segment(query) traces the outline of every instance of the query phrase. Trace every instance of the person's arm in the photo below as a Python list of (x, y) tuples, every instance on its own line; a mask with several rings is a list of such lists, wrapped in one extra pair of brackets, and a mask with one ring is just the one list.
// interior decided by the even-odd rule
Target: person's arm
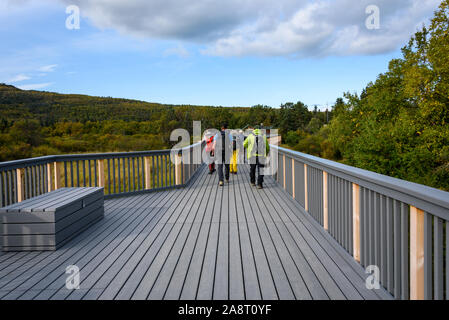
[(249, 135), (244, 141), (243, 145), (245, 149), (246, 148), (248, 147), (248, 143)]

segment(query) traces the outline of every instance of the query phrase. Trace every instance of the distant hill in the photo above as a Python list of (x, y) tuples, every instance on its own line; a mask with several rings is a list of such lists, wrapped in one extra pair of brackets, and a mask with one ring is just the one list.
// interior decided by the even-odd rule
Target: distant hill
[(174, 143), (170, 141), (170, 134), (174, 129), (183, 128), (192, 133), (193, 121), (201, 121), (202, 129), (219, 128), (224, 121), (232, 128), (240, 128), (250, 124), (263, 123), (270, 125), (276, 121), (278, 110), (263, 106), (257, 106), (252, 108), (236, 107), (223, 107), (180, 105), (166, 105), (135, 100), (74, 94), (62, 94), (42, 91), (22, 90), (10, 85), (0, 84), (0, 161), (11, 160), (52, 154), (117, 151), (132, 151), (168, 148)]
[[(171, 108), (191, 109), (196, 108), (204, 109), (213, 108), (210, 106), (170, 105), (127, 99), (104, 97), (99, 97), (75, 94), (62, 94), (50, 92), (29, 90), (22, 90), (10, 85), (0, 84), (0, 102), (1, 118), (10, 121), (29, 119), (34, 119), (39, 121), (43, 125), (49, 125), (63, 121), (79, 122), (113, 120), (136, 121), (149, 121)], [(243, 111), (248, 108), (232, 108), (228, 111)]]

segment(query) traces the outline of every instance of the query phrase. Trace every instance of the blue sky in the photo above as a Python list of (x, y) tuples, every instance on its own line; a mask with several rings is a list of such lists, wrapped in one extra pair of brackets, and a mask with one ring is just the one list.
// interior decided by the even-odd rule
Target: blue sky
[[(248, 106), (263, 104), (278, 108), (281, 103), (302, 101), (311, 107), (316, 104), (323, 108), (330, 105), (346, 91), (359, 92), (370, 81), (374, 81), (379, 73), (386, 71), (390, 60), (400, 56), (400, 49), (420, 24), (430, 19), (439, 2), (435, 0), (399, 0), (393, 1), (333, 0), (281, 0), (275, 5), (265, 0), (230, 1), (224, 5), (222, 1), (150, 0), (110, 1), (58, 0), (0, 0), (0, 31), (2, 47), (0, 51), (0, 81), (26, 89), (129, 98), (161, 103), (236, 106)], [(80, 30), (67, 30), (66, 25), (66, 6), (76, 4), (81, 11)], [(369, 4), (375, 4), (380, 10), (380, 29), (366, 29), (365, 22), (370, 15), (364, 11)]]

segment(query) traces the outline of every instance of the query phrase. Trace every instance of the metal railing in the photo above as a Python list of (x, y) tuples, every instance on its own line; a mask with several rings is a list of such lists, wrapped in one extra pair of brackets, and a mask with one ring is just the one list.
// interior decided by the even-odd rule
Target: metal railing
[(333, 236), (338, 243), (364, 267), (377, 266), (380, 273), (380, 283), (397, 299), (449, 299), (449, 193), (436, 189), (334, 162), (272, 145), (278, 152), (278, 171), (274, 178), (319, 224)]
[[(105, 197), (119, 196), (185, 186), (201, 164), (193, 164), (193, 148), (198, 145), (201, 149), (201, 144), (196, 144), (175, 151), (177, 155), (177, 160), (174, 164), (170, 159), (171, 150), (85, 154), (48, 156), (0, 163), (0, 207), (5, 206), (64, 187), (104, 187)], [(190, 157), (190, 161), (181, 162), (180, 158), (184, 156)]]

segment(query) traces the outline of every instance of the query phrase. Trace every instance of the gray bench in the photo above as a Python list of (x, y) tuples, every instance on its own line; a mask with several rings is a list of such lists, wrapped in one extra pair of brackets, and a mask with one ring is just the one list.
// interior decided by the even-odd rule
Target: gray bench
[(0, 243), (3, 251), (32, 251), (55, 250), (96, 222), (104, 217), (104, 188), (91, 188), (62, 188), (0, 209), (1, 232)]

